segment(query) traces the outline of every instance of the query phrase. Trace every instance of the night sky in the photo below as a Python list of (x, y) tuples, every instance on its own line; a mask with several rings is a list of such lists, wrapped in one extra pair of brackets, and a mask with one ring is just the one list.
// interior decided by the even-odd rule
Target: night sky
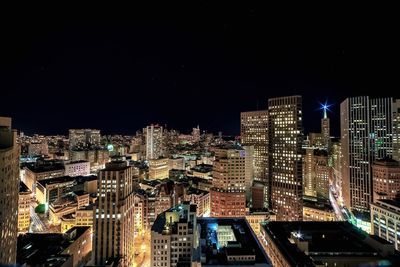
[(335, 134), (339, 132), (339, 104), (347, 96), (363, 95), (400, 97), (398, 73), (398, 30), (389, 15), (384, 18), (369, 14), (358, 18), (354, 12), (308, 12), (284, 12), (278, 15), (275, 11), (261, 6), (220, 6), (203, 4), (195, 7), (165, 8), (104, 13), (90, 12), (81, 14), (36, 12), (18, 13), (2, 25), (0, 72), (0, 115), (13, 117), (14, 127), (27, 133), (66, 134), (69, 128), (99, 128), (105, 133), (133, 134), (149, 123), (162, 123), (186, 133), (199, 123), (201, 129), (228, 134), (239, 134), (239, 115), (241, 111), (265, 109), (269, 97), (303, 94), (305, 132), (318, 131), (321, 115), (318, 102), (328, 102), (334, 105), (330, 114)]

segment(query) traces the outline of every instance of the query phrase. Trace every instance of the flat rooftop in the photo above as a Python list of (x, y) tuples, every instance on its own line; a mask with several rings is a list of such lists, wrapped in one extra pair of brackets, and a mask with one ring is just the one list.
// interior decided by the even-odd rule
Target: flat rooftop
[[(60, 233), (29, 233), (18, 236), (17, 247), (17, 263), (21, 265), (26, 264), (30, 266), (44, 265), (49, 266), (59, 266), (69, 259), (70, 255), (59, 255), (86, 231), (91, 227), (86, 226), (84, 227), (73, 227), (64, 234)], [(53, 265), (46, 265), (50, 263)]]
[(93, 180), (97, 180), (97, 176), (95, 175), (90, 175), (88, 176), (78, 176), (74, 177), (70, 176), (64, 176), (51, 178), (47, 179), (39, 180), (38, 183), (42, 185), (44, 187), (46, 187), (46, 185), (62, 183), (75, 181), (79, 184), (84, 182)]
[[(203, 266), (212, 265), (233, 265), (244, 264), (248, 266), (250, 265), (269, 266), (271, 263), (264, 250), (245, 219), (243, 218), (198, 218), (197, 223), (200, 228), (200, 249), (197, 256), (205, 257), (205, 262), (201, 262)], [(232, 237), (234, 236), (234, 241), (227, 242), (226, 246), (222, 246), (218, 238), (218, 229), (226, 229), (233, 234)], [(227, 256), (227, 255), (231, 256), (240, 255), (240, 256), (244, 255), (255, 256), (254, 260), (242, 262), (229, 262)], [(218, 253), (213, 253), (216, 249)]]
[(22, 193), (29, 193), (30, 191), (28, 187), (26, 186), (24, 182), (20, 181), (19, 192)]
[[(369, 236), (367, 234), (359, 230), (347, 222), (270, 222), (262, 227), (264, 230), (274, 242), (287, 261), (291, 264), (301, 266), (314, 266), (311, 258), (314, 254), (317, 257), (337, 257), (341, 256), (352, 257), (357, 257), (362, 256), (379, 258), (377, 251), (363, 241)], [(297, 245), (290, 241), (292, 234), (297, 235), (300, 240), (308, 242), (308, 257), (304, 252), (299, 249)]]

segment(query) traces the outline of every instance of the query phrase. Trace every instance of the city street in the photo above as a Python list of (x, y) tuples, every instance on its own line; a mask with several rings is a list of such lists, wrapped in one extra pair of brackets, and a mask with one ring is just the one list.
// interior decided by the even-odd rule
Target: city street
[(141, 236), (136, 238), (135, 241), (135, 251), (139, 252), (135, 258), (134, 266), (139, 267), (145, 267), (150, 266), (150, 241), (151, 243), (150, 235), (149, 233), (145, 233), (143, 237)]
[(31, 223), (29, 232), (45, 232), (48, 230), (46, 225), (35, 211), (36, 203), (37, 202), (33, 201), (30, 204), (30, 209)]
[(332, 206), (335, 212), (337, 219), (343, 221), (345, 220), (345, 216), (344, 216), (341, 208), (339, 204), (338, 203), (337, 199), (334, 194), (334, 190), (332, 186), (330, 186), (329, 194), (329, 198)]

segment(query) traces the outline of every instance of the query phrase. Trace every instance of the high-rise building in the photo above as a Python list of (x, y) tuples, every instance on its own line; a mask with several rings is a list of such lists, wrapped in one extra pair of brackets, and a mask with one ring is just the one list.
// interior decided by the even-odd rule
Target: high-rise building
[(192, 139), (194, 143), (199, 142), (200, 140), (200, 134), (201, 136), (199, 125), (197, 127), (192, 129)]
[(307, 148), (304, 158), (303, 167), (304, 165), (303, 174), (304, 178), (303, 181), (304, 195), (309, 196), (316, 197), (329, 198), (329, 180), (331, 169), (328, 164), (328, 154), (326, 150), (322, 150), (310, 148)]
[(271, 188), (270, 192), (272, 209), (276, 214), (277, 220), (290, 221), (297, 221), (302, 220), (302, 141), (303, 137), (302, 116), (302, 100), (301, 96), (291, 96), (287, 97), (274, 98), (268, 100), (268, 139), (269, 171)]
[(251, 193), (250, 188), (252, 183), (253, 151), (253, 147), (249, 147), (231, 146), (233, 147), (220, 148), (216, 149), (215, 154), (216, 158), (213, 167), (213, 187), (211, 190), (211, 217), (242, 217), (245, 215), (246, 203), (246, 193)]
[(373, 163), (372, 168), (373, 192), (373, 197), (374, 201), (380, 199), (386, 199), (393, 200), (400, 197), (400, 163), (392, 159), (384, 159), (382, 160), (378, 160)]
[(147, 160), (152, 159), (157, 159), (163, 155), (163, 146), (164, 148), (163, 139), (163, 127), (158, 125), (151, 125), (144, 128), (145, 141), (146, 145), (146, 158)]
[(393, 148), (392, 141), (393, 119), (393, 104), (392, 98), (385, 98), (371, 99), (367, 96), (356, 97), (348, 98), (341, 103), (341, 143), (343, 159), (342, 164), (342, 177), (343, 181), (342, 188), (343, 197), (345, 205), (353, 210), (369, 212), (369, 205), (372, 201), (372, 174), (371, 165), (374, 160), (381, 159), (392, 156)]
[(153, 180), (158, 179), (165, 179), (169, 177), (169, 168), (168, 164), (169, 162), (168, 158), (159, 158), (155, 159), (150, 159), (149, 162), (149, 179)]
[(398, 99), (394, 101), (393, 106), (393, 159), (400, 161), (400, 99)]
[(100, 130), (94, 129), (70, 129), (69, 132), (69, 146), (71, 150), (81, 148), (85, 148), (92, 147), (90, 148), (99, 147), (101, 144), (101, 137)]
[(121, 258), (124, 266), (129, 266), (133, 263), (134, 249), (134, 182), (133, 178), (132, 167), (127, 165), (126, 161), (115, 161), (107, 163), (105, 169), (99, 171), (98, 180), (98, 198), (95, 207), (93, 246), (93, 260), (95, 265), (104, 265), (108, 259), (117, 257)]
[(0, 251), (0, 264), (8, 265), (15, 264), (16, 260), (17, 240), (19, 187), (19, 147), (16, 142), (17, 132), (11, 128), (11, 118), (4, 117), (0, 117), (0, 230), (1, 234)]
[(267, 131), (268, 127), (268, 110), (263, 110), (259, 111), (241, 112), (241, 141), (242, 145), (247, 146), (254, 146), (254, 180), (258, 181), (262, 181), (266, 182), (268, 177), (268, 135)]
[(151, 262), (150, 266), (154, 267), (165, 266), (175, 267), (179, 264), (188, 264), (190, 265), (194, 248), (194, 244), (198, 243), (197, 238), (197, 229), (196, 206), (185, 202), (166, 211), (158, 215), (151, 229), (151, 255), (150, 253)]

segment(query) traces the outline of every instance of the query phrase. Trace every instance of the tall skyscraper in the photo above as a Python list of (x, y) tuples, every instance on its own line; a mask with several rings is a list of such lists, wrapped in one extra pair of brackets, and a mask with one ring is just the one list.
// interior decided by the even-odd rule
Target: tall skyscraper
[(268, 174), (268, 155), (267, 151), (268, 141), (268, 136), (267, 132), (268, 126), (268, 110), (263, 110), (259, 111), (241, 112), (241, 139), (242, 145), (247, 146), (254, 146), (254, 180), (258, 181), (267, 182)]
[(92, 129), (70, 129), (69, 132), (69, 144), (71, 151), (72, 149), (85, 148), (92, 148), (97, 147), (101, 145), (101, 137), (100, 130)]
[(393, 159), (400, 161), (400, 99), (398, 99), (394, 101), (393, 106)]
[(243, 147), (236, 146), (230, 147), (216, 149), (215, 154), (216, 159), (213, 168), (213, 187), (211, 190), (211, 217), (242, 217), (245, 215), (246, 203), (246, 192), (250, 192), (250, 188), (252, 183), (253, 158), (252, 160), (253, 147)]
[(330, 168), (328, 164), (328, 154), (326, 150), (322, 150), (310, 148), (306, 148), (306, 153), (303, 164), (304, 164), (303, 179), (304, 195), (309, 196), (322, 198), (329, 199), (329, 186)]
[(146, 143), (146, 158), (147, 160), (152, 159), (157, 159), (163, 155), (163, 127), (158, 125), (150, 125), (145, 128), (144, 131)]
[(269, 135), (268, 141), (269, 169), (271, 188), (271, 203), (272, 209), (276, 214), (277, 220), (286, 221), (295, 221), (302, 220), (302, 141), (303, 137), (302, 118), (302, 100), (301, 96), (291, 96), (287, 97), (274, 98), (268, 100), (268, 121), (269, 127), (268, 131)]
[(95, 265), (104, 265), (107, 260), (114, 257), (120, 257), (124, 266), (129, 266), (133, 263), (134, 249), (134, 195), (133, 168), (127, 165), (126, 161), (115, 161), (106, 164), (106, 168), (100, 171), (98, 177), (98, 197), (95, 208), (93, 247), (92, 257)]
[(0, 252), (0, 265), (16, 264), (17, 238), (19, 187), (19, 147), (16, 142), (16, 131), (12, 130), (11, 125), (11, 118), (4, 117), (0, 117), (0, 229), (1, 233)]
[(392, 98), (385, 98), (371, 99), (367, 96), (356, 97), (348, 98), (341, 103), (341, 144), (343, 157), (342, 176), (343, 181), (342, 188), (343, 198), (345, 205), (353, 210), (369, 212), (369, 205), (372, 201), (372, 175), (371, 164), (376, 159), (381, 159), (392, 156), (393, 148), (392, 140), (393, 122), (393, 103)]
[(321, 120), (321, 132), (323, 137), (327, 148), (329, 147), (330, 139), (330, 121), (327, 115), (328, 107), (328, 105), (326, 104), (322, 106), (323, 110), (323, 117)]

